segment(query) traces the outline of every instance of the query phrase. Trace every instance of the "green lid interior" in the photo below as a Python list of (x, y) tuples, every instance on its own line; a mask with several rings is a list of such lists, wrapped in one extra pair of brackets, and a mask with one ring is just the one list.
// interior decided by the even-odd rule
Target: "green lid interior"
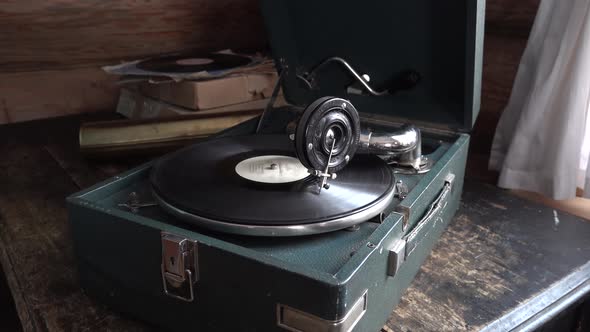
[[(289, 68), (283, 80), (283, 91), (288, 102), (304, 106), (320, 96), (336, 96), (349, 99), (361, 113), (375, 113), (462, 131), (467, 131), (471, 129), (479, 110), (481, 81), (485, 0), (420, 0), (404, 1), (262, 0), (262, 12), (267, 26), (273, 55), (280, 69)], [(404, 73), (417, 72), (421, 78), (414, 87), (382, 96), (348, 94), (347, 87), (356, 82), (351, 74), (338, 64), (327, 65), (315, 74), (314, 87), (311, 91), (297, 75), (303, 76), (323, 60), (335, 56), (343, 58), (360, 74), (369, 74), (370, 84), (375, 90), (386, 87), (399, 86)], [(352, 87), (362, 87), (357, 83)]]

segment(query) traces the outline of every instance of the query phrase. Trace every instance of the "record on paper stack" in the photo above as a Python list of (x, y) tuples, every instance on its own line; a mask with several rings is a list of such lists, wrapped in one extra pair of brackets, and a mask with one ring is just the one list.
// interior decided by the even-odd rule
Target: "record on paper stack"
[(136, 66), (141, 69), (154, 72), (191, 73), (195, 73), (205, 71), (209, 72), (214, 71), (225, 70), (248, 65), (252, 62), (250, 58), (244, 56), (233, 54), (213, 53), (201, 57), (186, 55), (177, 55), (165, 56), (143, 60), (137, 63)]
[(175, 80), (191, 79), (189, 80), (208, 79), (225, 76), (239, 71), (258, 63), (262, 60), (256, 57), (238, 54), (228, 51), (212, 53), (188, 53), (167, 55), (129, 62), (113, 66), (107, 66), (102, 69), (109, 73), (126, 76), (153, 77), (163, 77)]

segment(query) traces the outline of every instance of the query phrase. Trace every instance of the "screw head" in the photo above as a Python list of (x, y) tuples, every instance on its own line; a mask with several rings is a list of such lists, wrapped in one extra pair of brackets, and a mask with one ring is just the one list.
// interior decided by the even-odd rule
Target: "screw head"
[(289, 137), (290, 140), (293, 141), (295, 140), (295, 134), (290, 134)]
[(346, 103), (342, 103), (341, 107), (344, 109), (348, 108), (347, 107), (347, 104)]
[(362, 77), (366, 82), (370, 82), (370, 76), (367, 74), (363, 74)]
[[(352, 232), (357, 231), (360, 229), (360, 225), (356, 224), (354, 225), (349, 227), (344, 229), (344, 230)], [(354, 252), (352, 252), (351, 255), (351, 257), (353, 253), (354, 255)]]
[(345, 157), (345, 162), (347, 162), (348, 163), (350, 159), (350, 157), (351, 156), (347, 155)]
[(139, 204), (139, 198), (137, 193), (136, 192), (132, 192), (129, 194), (128, 201), (131, 204)]
[(307, 147), (309, 149), (307, 150), (312, 150), (313, 148), (313, 144), (311, 143), (309, 143)]

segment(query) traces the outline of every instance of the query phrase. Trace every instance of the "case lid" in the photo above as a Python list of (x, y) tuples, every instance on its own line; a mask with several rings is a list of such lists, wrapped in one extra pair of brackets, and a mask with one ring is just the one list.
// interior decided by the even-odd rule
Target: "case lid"
[[(288, 69), (283, 79), (283, 87), (286, 100), (294, 104), (304, 105), (321, 96), (336, 96), (349, 99), (361, 113), (375, 113), (459, 131), (467, 131), (471, 129), (479, 111), (480, 102), (485, 0), (461, 0), (447, 1), (433, 0), (385, 1), (283, 0), (262, 0), (262, 11), (268, 30), (272, 51), (279, 68)], [(362, 87), (344, 67), (336, 63), (324, 66), (315, 72), (312, 91), (302, 78), (322, 61), (332, 57), (344, 58), (359, 74), (369, 74), (370, 84), (375, 90), (386, 89), (395, 91), (382, 96), (348, 93), (347, 87), (358, 88)]]

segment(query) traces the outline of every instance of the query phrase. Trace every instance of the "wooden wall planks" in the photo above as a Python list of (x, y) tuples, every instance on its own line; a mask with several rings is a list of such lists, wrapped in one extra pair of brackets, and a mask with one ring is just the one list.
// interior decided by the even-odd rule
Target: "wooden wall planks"
[(250, 48), (259, 49), (265, 46), (265, 33), (263, 23), (259, 13), (257, 0), (102, 0), (80, 1), (69, 0), (31, 1), (8, 0), (0, 4), (0, 72), (14, 72), (65, 69), (100, 65), (162, 53), (172, 52), (184, 49), (197, 49), (214, 50), (226, 48)]
[[(248, 48), (259, 50), (267, 46), (263, 23), (258, 10), (258, 0), (91, 0), (85, 1), (63, 0), (31, 1), (7, 0), (0, 3), (0, 124), (75, 113), (114, 109), (118, 91), (112, 77), (102, 74), (98, 68), (102, 65), (161, 53), (192, 49)], [(487, 0), (486, 36), (482, 109), (474, 134), (473, 147), (484, 153), (488, 150), (496, 123), (509, 96), (516, 69), (540, 0)]]
[(7, 0), (0, 3), (0, 123), (15, 122), (62, 115), (103, 110), (113, 112), (119, 88), (114, 84), (115, 80), (99, 70), (101, 65), (158, 54), (186, 50), (217, 50), (226, 48), (260, 50), (266, 47), (265, 31), (258, 7), (258, 0), (95, 0), (83, 1), (65, 0), (31, 1)]
[(17, 73), (8, 73), (0, 74), (0, 123), (6, 123), (26, 121), (46, 117), (51, 117), (88, 112), (114, 109), (118, 92), (115, 77), (108, 75), (98, 68), (89, 67), (56, 71), (41, 71)]
[(488, 32), (504, 34), (512, 36), (516, 36), (527, 37), (530, 29), (534, 21), (540, 0), (488, 0), (486, 4), (486, 29)]
[(487, 161), (496, 126), (502, 113), (509, 99), (522, 54), (527, 44), (528, 36), (534, 21), (540, 0), (488, 0), (486, 7), (486, 33), (485, 37), (481, 109), (478, 119), (473, 130), (470, 151), (472, 155), (476, 154), (481, 161), (481, 165), (473, 168), (487, 169)]
[(487, 33), (485, 37), (482, 90), (481, 109), (472, 134), (471, 151), (482, 154), (488, 155), (491, 144), (497, 123), (503, 110), (507, 103), (510, 96), (514, 79), (520, 62), (520, 58), (525, 48), (527, 41), (527, 37), (508, 37), (501, 35), (491, 33)]

